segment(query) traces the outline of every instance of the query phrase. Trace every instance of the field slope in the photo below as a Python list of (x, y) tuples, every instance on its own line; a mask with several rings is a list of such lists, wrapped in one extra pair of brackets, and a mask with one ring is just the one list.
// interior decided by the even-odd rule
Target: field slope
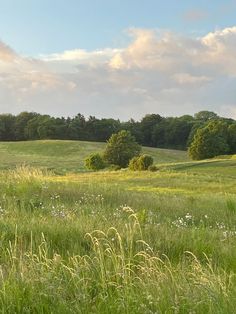
[[(84, 159), (91, 153), (104, 151), (105, 143), (77, 141), (46, 140), (42, 141), (12, 142), (0, 142), (0, 169), (5, 169), (14, 167), (17, 165), (25, 164), (38, 167), (45, 167), (58, 173), (77, 172), (85, 170), (84, 167)], [(187, 153), (183, 151), (152, 148), (143, 148), (143, 152), (152, 155), (156, 163), (176, 162), (188, 160)]]

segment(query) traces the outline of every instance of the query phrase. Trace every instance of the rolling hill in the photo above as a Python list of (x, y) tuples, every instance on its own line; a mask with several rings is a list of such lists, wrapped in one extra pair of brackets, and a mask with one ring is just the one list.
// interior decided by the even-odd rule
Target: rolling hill
[[(52, 170), (57, 173), (78, 172), (85, 170), (84, 165), (84, 161), (85, 157), (94, 152), (102, 152), (105, 147), (105, 143), (77, 141), (46, 140), (45, 140), (41, 141), (11, 142), (0, 142), (0, 169), (14, 168), (15, 166), (24, 164), (39, 167), (44, 167)], [(159, 164), (173, 162), (171, 163), (188, 161), (187, 153), (184, 151), (144, 147), (142, 152), (149, 154), (154, 158), (154, 162)]]

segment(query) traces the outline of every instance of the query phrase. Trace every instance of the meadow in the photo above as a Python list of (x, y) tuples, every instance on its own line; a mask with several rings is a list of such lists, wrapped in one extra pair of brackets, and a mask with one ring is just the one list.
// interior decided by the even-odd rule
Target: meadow
[(105, 144), (67, 141), (38, 141), (17, 143), (0, 143), (0, 170), (0, 281), (0, 313), (235, 313), (236, 301), (236, 158), (231, 156), (199, 162), (193, 162), (188, 159), (186, 152), (145, 148), (144, 151), (152, 155), (159, 170), (155, 172), (132, 172), (127, 170), (113, 171), (86, 172), (83, 166), (83, 158), (91, 152), (101, 151)]
[[(38, 167), (51, 170), (55, 173), (60, 174), (65, 174), (69, 172), (80, 172), (85, 170), (84, 165), (84, 160), (89, 154), (103, 151), (105, 147), (106, 143), (80, 141), (60, 140), (39, 140), (37, 141), (13, 142), (0, 142), (0, 169), (5, 169), (14, 168), (23, 164), (26, 164), (34, 167)], [(155, 162), (162, 163), (169, 162), (188, 161), (187, 153), (183, 151), (151, 148), (149, 147), (144, 147), (142, 152), (152, 155)]]

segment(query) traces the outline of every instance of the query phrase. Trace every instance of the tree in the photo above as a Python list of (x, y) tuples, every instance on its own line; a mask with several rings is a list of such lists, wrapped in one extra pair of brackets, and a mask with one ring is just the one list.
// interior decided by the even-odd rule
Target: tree
[(108, 163), (118, 165), (122, 167), (127, 167), (129, 163), (130, 159), (131, 159), (135, 156), (139, 155), (141, 151), (141, 147), (136, 141), (129, 131), (122, 130), (122, 131), (112, 135), (109, 140), (106, 147), (104, 154), (104, 158)]
[(229, 125), (228, 130), (228, 139), (230, 148), (230, 152), (231, 154), (235, 154), (236, 152), (236, 123), (232, 123), (234, 124)]
[(196, 121), (193, 125), (188, 137), (186, 145), (188, 147), (190, 146), (193, 140), (195, 135), (198, 130), (198, 129), (202, 128), (206, 126), (206, 123), (202, 121)]
[(143, 145), (149, 146), (153, 146), (152, 136), (155, 125), (156, 125), (161, 122), (163, 118), (160, 115), (156, 114), (148, 114), (143, 118), (142, 119), (140, 125), (141, 126), (141, 130), (143, 134)]
[(218, 119), (220, 117), (217, 114), (211, 111), (210, 111), (205, 110), (201, 111), (195, 114), (194, 117), (197, 120), (206, 121)]
[(198, 160), (215, 157), (215, 156), (223, 154), (227, 154), (229, 151), (229, 146), (227, 142), (227, 139), (224, 137), (222, 132), (219, 132), (219, 129), (213, 127), (213, 125), (207, 125), (206, 127), (199, 129), (198, 130), (195, 135), (193, 140), (189, 148), (189, 154), (192, 159), (197, 160)]
[(35, 117), (39, 116), (38, 115), (37, 113), (33, 112), (21, 112), (20, 114), (16, 116), (15, 123), (15, 136), (16, 140), (26, 140), (28, 139), (26, 135), (26, 131), (25, 131), (28, 121), (29, 121)]
[(15, 139), (15, 132), (14, 134), (15, 126), (15, 116), (14, 116), (11, 114), (1, 114), (0, 117), (0, 140), (3, 141), (14, 141)]
[(77, 114), (74, 118), (69, 121), (68, 128), (68, 135), (70, 139), (79, 140), (86, 140), (88, 139), (88, 135), (86, 131), (86, 121), (85, 117), (81, 114)]
[(193, 126), (193, 118), (190, 117), (192, 116), (181, 116), (183, 117), (175, 118), (169, 118), (167, 119), (168, 123), (166, 130), (165, 142), (167, 147), (169, 147), (181, 149), (186, 149), (187, 143), (188, 138), (190, 133)]
[(105, 168), (105, 164), (101, 155), (97, 153), (93, 154), (92, 154), (85, 159), (85, 164), (86, 168), (90, 169), (91, 170), (97, 171), (98, 170), (103, 169)]
[(146, 155), (137, 156), (139, 157), (134, 157), (130, 160), (129, 165), (129, 169), (132, 170), (137, 171), (141, 171), (148, 170), (151, 165), (152, 167), (153, 163), (153, 159), (150, 155), (144, 154)]
[(97, 118), (91, 119), (94, 117), (89, 117), (87, 124), (86, 129), (89, 135), (89, 140), (96, 141), (107, 141), (111, 136), (113, 134), (119, 131), (120, 125), (120, 124), (119, 120), (109, 119), (100, 119), (102, 120), (96, 119)]
[(144, 143), (143, 142), (143, 133), (141, 129), (141, 122), (138, 122), (133, 119), (128, 120), (130, 121), (125, 122), (121, 122), (120, 125), (120, 129), (130, 131), (131, 134), (135, 137), (137, 142), (140, 144)]
[(28, 121), (25, 128), (25, 137), (28, 139), (33, 140), (40, 139), (40, 135), (39, 132), (40, 126), (45, 122), (43, 121), (47, 121), (50, 117), (49, 115), (44, 115), (36, 114), (33, 118)]
[(154, 145), (154, 147), (166, 147), (167, 145), (166, 146), (167, 129), (169, 122), (166, 118), (162, 118), (164, 119), (159, 123), (154, 126), (152, 134), (152, 141)]

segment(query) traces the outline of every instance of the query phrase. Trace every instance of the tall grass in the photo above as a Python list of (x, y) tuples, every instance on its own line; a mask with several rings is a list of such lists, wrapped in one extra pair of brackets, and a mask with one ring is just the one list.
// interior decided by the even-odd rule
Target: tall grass
[(220, 268), (215, 269), (208, 257), (203, 265), (191, 252), (185, 252), (178, 264), (172, 264), (168, 257), (155, 254), (152, 248), (143, 240), (141, 227), (136, 217), (133, 213), (128, 219), (123, 236), (114, 228), (110, 228), (105, 232), (98, 230), (85, 235), (90, 246), (89, 255), (71, 255), (66, 260), (60, 255), (56, 253), (50, 257), (48, 245), (43, 233), (41, 237), (41, 242), (36, 251), (30, 250), (23, 252), (16, 231), (14, 241), (9, 243), (5, 250), (5, 265), (1, 269), (2, 285), (0, 295), (0, 303), (4, 313), (30, 313), (34, 312), (49, 313), (139, 313), (190, 313), (233, 313), (236, 303), (235, 274), (229, 273)]
[(127, 172), (73, 175), (62, 177), (54, 176), (52, 173), (25, 167), (12, 171), (0, 173), (0, 282), (0, 313), (234, 313), (236, 304), (236, 211), (235, 189), (233, 179), (226, 177), (223, 183), (214, 176), (193, 175), (186, 173), (169, 172), (140, 174)]

